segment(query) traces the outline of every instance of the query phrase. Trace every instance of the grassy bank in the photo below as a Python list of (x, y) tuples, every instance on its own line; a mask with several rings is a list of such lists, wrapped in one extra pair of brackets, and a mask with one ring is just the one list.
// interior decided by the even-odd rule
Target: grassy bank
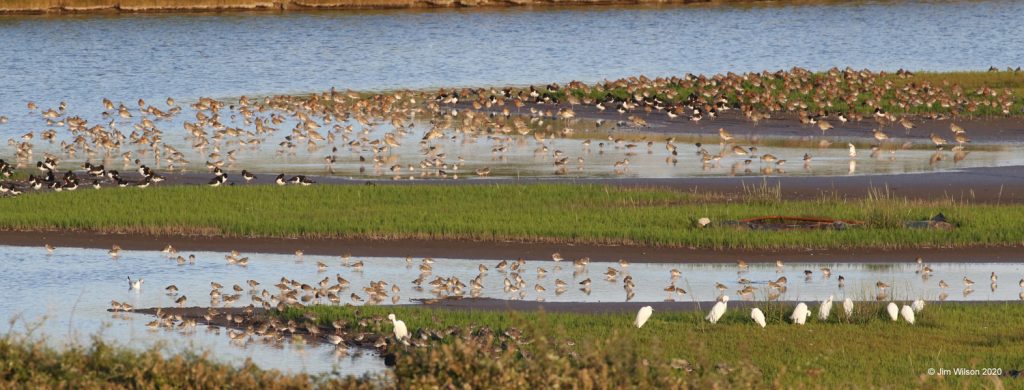
[[(495, 354), (488, 337), (454, 337), (442, 341), (443, 347), (406, 349), (395, 348), (399, 360), (395, 371), (398, 383), (415, 387), (425, 384), (470, 383), (479, 388), (531, 383), (546, 387), (593, 382), (611, 388), (636, 386), (665, 388), (686, 387), (790, 388), (885, 387), (935, 387), (1022, 386), (1022, 378), (927, 376), (927, 368), (1001, 368), (1004, 373), (1024, 368), (1024, 357), (1018, 352), (1024, 325), (1024, 306), (1016, 304), (932, 304), (918, 314), (916, 325), (890, 321), (884, 314), (884, 303), (858, 304), (850, 320), (840, 319), (841, 309), (837, 308), (829, 321), (810, 319), (805, 327), (787, 323), (791, 307), (777, 303), (762, 305), (769, 327), (762, 329), (749, 320), (749, 310), (732, 309), (714, 326), (703, 320), (704, 312), (656, 313), (642, 329), (632, 328), (633, 314), (589, 314), (434, 310), (429, 308), (345, 307), (310, 307), (323, 325), (339, 319), (357, 327), (359, 319), (396, 313), (414, 335), (423, 330), (472, 327), (477, 335), (516, 333), (518, 342), (500, 341), (513, 350)], [(294, 309), (281, 315), (301, 320), (303, 310)], [(390, 322), (384, 320), (378, 327), (377, 332), (391, 332)]]
[[(1015, 304), (953, 304), (931, 305), (921, 312), (915, 326), (884, 318), (884, 304), (859, 304), (850, 321), (838, 319), (838, 309), (828, 321), (809, 320), (807, 326), (799, 327), (784, 321), (792, 309), (779, 303), (762, 306), (768, 319), (768, 329), (758, 328), (750, 318), (750, 311), (733, 309), (715, 326), (702, 319), (705, 312), (656, 312), (640, 331), (632, 328), (633, 314), (514, 313), (485, 311), (450, 311), (425, 308), (347, 307), (317, 307), (312, 309), (325, 324), (339, 318), (354, 326), (357, 318), (394, 312), (413, 331), (451, 327), (472, 327), (482, 333), (486, 328), (497, 334), (513, 329), (522, 334), (519, 353), (507, 352), (493, 356), (484, 342), (461, 339), (450, 340), (445, 348), (398, 350), (397, 382), (415, 387), (423, 384), (472, 383), (486, 387), (513, 384), (523, 375), (528, 382), (550, 387), (594, 381), (612, 387), (642, 387), (833, 388), (855, 384), (859, 387), (960, 387), (995, 386), (998, 381), (1009, 387), (1019, 386), (1022, 379), (982, 377), (928, 377), (928, 367), (997, 367), (1006, 373), (1024, 368), (1024, 360), (1018, 349), (1024, 327), (1024, 306)], [(295, 310), (284, 315), (295, 318), (301, 315)], [(386, 320), (381, 332), (391, 332)]]
[[(632, 328), (632, 314), (584, 314), (521, 312), (461, 311), (404, 307), (310, 307), (322, 325), (341, 319), (347, 326), (380, 333), (391, 333), (390, 323), (365, 320), (394, 313), (407, 324), (413, 335), (453, 328), (465, 330), (457, 336), (435, 338), (425, 347), (389, 347), (396, 356), (396, 368), (384, 378), (350, 378), (285, 374), (244, 363), (239, 366), (226, 365), (201, 355), (167, 355), (158, 349), (139, 351), (99, 341), (58, 350), (11, 333), (0, 339), (0, 388), (151, 388), (155, 387), (265, 389), (350, 388), (439, 388), (459, 387), (486, 388), (563, 387), (584, 388), (830, 388), (854, 386), (860, 388), (1021, 388), (1023, 378), (1010, 376), (1024, 367), (1019, 347), (1024, 329), (1024, 306), (1013, 304), (945, 304), (930, 305), (917, 315), (917, 325), (883, 319), (881, 304), (859, 304), (851, 320), (840, 320), (836, 309), (830, 321), (809, 320), (805, 327), (783, 323), (791, 308), (778, 304), (763, 305), (769, 326), (762, 330), (749, 320), (747, 310), (731, 309), (716, 326), (704, 322), (702, 312), (656, 312), (642, 329)], [(993, 368), (1001, 370), (1002, 376), (927, 375), (928, 368)], [(303, 322), (303, 310), (292, 309), (278, 315)]]
[[(1012, 245), (1024, 245), (1024, 205), (969, 204), (951, 201), (910, 201), (881, 196), (855, 200), (826, 198), (815, 201), (780, 201), (777, 188), (761, 188), (737, 199), (726, 200), (713, 196), (658, 189), (638, 189), (608, 186), (559, 184), (553, 185), (519, 185), (317, 186), (305, 187), (243, 186), (212, 188), (201, 186), (90, 190), (29, 194), (0, 201), (0, 230), (67, 230), (161, 234), (193, 234), (271, 237), (346, 237), (517, 240), (540, 242), (625, 244), (684, 247), (770, 249), (793, 248), (835, 248)], [(754, 231), (719, 225), (723, 221), (767, 215), (824, 217), (865, 221), (865, 227), (844, 230)], [(959, 228), (949, 231), (903, 228), (903, 221), (927, 219), (940, 212)], [(705, 216), (713, 221), (711, 228), (698, 228), (696, 221)]]
[(734, 73), (651, 79), (640, 76), (589, 85), (575, 81), (558, 90), (542, 91), (543, 95), (566, 102), (570, 95), (580, 102), (589, 105), (612, 98), (623, 100), (654, 97), (670, 106), (684, 103), (693, 98), (698, 106), (710, 106), (723, 101), (727, 107), (740, 107), (749, 118), (770, 116), (782, 113), (792, 114), (802, 112), (809, 115), (842, 113), (856, 120), (872, 120), (876, 108), (898, 117), (906, 116), (911, 118), (954, 115), (960, 118), (1019, 117), (1024, 113), (1024, 72), (1017, 69), (995, 69), (988, 71), (924, 72), (895, 72), (843, 69), (834, 68), (825, 72), (795, 68), (785, 71), (768, 71), (738, 74)]
[(316, 377), (302, 374), (288, 375), (272, 370), (263, 370), (247, 362), (238, 367), (217, 362), (204, 355), (177, 355), (169, 357), (158, 348), (144, 351), (139, 351), (108, 343), (98, 338), (87, 344), (80, 344), (59, 350), (48, 347), (45, 343), (9, 334), (0, 338), (0, 388), (42, 389), (47, 388), (107, 389), (122, 388), (186, 388), (203, 389), (222, 388), (245, 389), (308, 389), (320, 386), (324, 388), (372, 388), (375, 382), (365, 379)]

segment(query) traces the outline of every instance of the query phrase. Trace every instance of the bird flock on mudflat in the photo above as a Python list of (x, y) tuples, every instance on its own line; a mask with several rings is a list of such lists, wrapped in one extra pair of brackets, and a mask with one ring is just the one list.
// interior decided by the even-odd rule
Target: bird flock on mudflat
[[(868, 147), (875, 158), (914, 146), (910, 138), (896, 143), (886, 127), (903, 128), (907, 137), (921, 120), (951, 120), (985, 109), (1012, 116), (1013, 90), (986, 87), (971, 91), (949, 82), (911, 81), (914, 74), (832, 69), (820, 74), (796, 68), (788, 71), (653, 78), (641, 76), (589, 85), (579, 82), (524, 88), (467, 88), (434, 92), (400, 91), (383, 94), (364, 94), (333, 90), (305, 96), (240, 97), (231, 103), (203, 97), (185, 107), (170, 97), (163, 102), (116, 103), (104, 98), (98, 119), (72, 112), (65, 102), (45, 109), (30, 101), (27, 106), (30, 118), (39, 118), (45, 130), (29, 131), (7, 142), (15, 150), (12, 161), (0, 160), (2, 194), (17, 195), (29, 189), (74, 190), (82, 185), (144, 188), (165, 180), (169, 173), (198, 171), (212, 174), (207, 183), (212, 186), (248, 183), (259, 176), (238, 166), (244, 163), (262, 166), (268, 159), (263, 144), (275, 144), (274, 159), (291, 159), (323, 165), (315, 172), (332, 176), (341, 163), (360, 173), (394, 178), (457, 178), (462, 174), (485, 176), (514, 171), (479, 158), (471, 163), (459, 153), (464, 145), (489, 144), (490, 162), (503, 165), (516, 150), (532, 150), (535, 157), (554, 167), (553, 174), (579, 172), (590, 166), (592, 141), (598, 141), (596, 154), (613, 156), (604, 168), (620, 174), (630, 171), (631, 158), (644, 151), (652, 155), (656, 142), (664, 144), (666, 164), (678, 164), (677, 136), (644, 136), (634, 139), (613, 134), (618, 129), (638, 129), (657, 119), (671, 130), (691, 122), (712, 121), (730, 111), (753, 124), (771, 117), (792, 117), (808, 128), (808, 137), (820, 132), (819, 148), (833, 144), (824, 135), (848, 123), (875, 121), (872, 131), (848, 135), (875, 141)], [(706, 169), (734, 157), (728, 173), (749, 172), (756, 166), (761, 174), (783, 173), (786, 160), (755, 145), (740, 145), (741, 139), (723, 128), (719, 129), (720, 147), (716, 152), (696, 142), (695, 162)], [(949, 136), (932, 133), (927, 138), (937, 149), (928, 160), (932, 165), (951, 157), (942, 151), (949, 147), (954, 163), (965, 159), (970, 140), (964, 127), (951, 121)], [(302, 175), (278, 176), (274, 183), (310, 185), (314, 181)], [(854, 144), (848, 142), (851, 172), (859, 155)], [(24, 178), (14, 173), (33, 164), (39, 170)], [(596, 120), (583, 120), (577, 112), (586, 106)], [(801, 158), (806, 169), (814, 159), (809, 151)], [(605, 110), (617, 112), (618, 119), (603, 119)], [(171, 132), (168, 127), (180, 125), (183, 133)], [(597, 135), (602, 132), (612, 133), (605, 142)], [(884, 102), (870, 96), (890, 96)], [(917, 114), (893, 114), (890, 110)]]
[[(238, 309), (237, 304), (248, 301), (242, 310), (252, 314), (257, 310), (273, 310), (284, 311), (316, 304), (339, 305), (377, 305), (389, 300), (393, 304), (399, 303), (403, 288), (401, 282), (368, 279), (366, 286), (356, 287), (341, 273), (311, 282), (282, 277), (272, 287), (253, 279), (229, 286), (216, 282), (210, 282), (209, 307), (204, 317), (206, 323), (232, 315), (227, 321), (238, 321), (239, 326), (247, 314), (232, 313), (229, 309)], [(559, 269), (564, 262), (573, 269), (574, 280), (555, 279), (553, 283), (554, 294), (559, 295), (567, 291), (570, 284), (576, 284), (583, 293), (589, 295), (594, 279), (586, 277), (589, 258), (570, 260), (558, 253), (552, 253), (551, 267), (541, 266), (529, 271), (525, 260), (501, 261), (491, 267), (482, 263), (477, 266), (479, 274), (466, 282), (455, 276), (433, 275), (433, 258), (426, 258), (416, 261), (409, 257), (405, 261), (406, 267), (418, 269), (418, 276), (406, 287), (418, 292), (429, 291), (434, 297), (423, 301), (428, 304), (450, 298), (481, 297), (487, 281), (483, 276), (494, 270), (502, 276), (502, 289), (513, 299), (522, 299), (530, 289), (538, 300), (543, 300), (549, 288), (545, 286), (546, 274)], [(758, 291), (765, 293), (769, 301), (778, 299), (787, 289), (788, 281), (786, 275), (767, 282), (765, 287), (755, 288), (746, 276), (750, 265), (738, 260), (736, 267), (740, 289), (735, 292), (756, 307), (750, 308), (750, 320), (764, 328), (774, 317), (769, 318), (752, 297)], [(888, 302), (885, 313), (893, 321), (901, 320), (913, 324), (925, 305), (924, 299), (916, 299), (900, 305), (889, 299), (891, 285), (878, 280), (875, 301)], [(787, 318), (793, 324), (803, 325), (814, 316), (819, 321), (829, 321), (833, 316), (834, 294), (818, 302), (816, 317), (807, 303), (798, 302)], [(621, 280), (627, 301), (632, 300), (637, 281), (627, 272), (631, 264), (625, 260), (619, 260), (617, 268), (609, 267), (601, 274), (605, 283)], [(726, 314), (730, 300), (726, 283), (717, 282), (713, 288), (718, 297), (704, 319), (712, 324), (718, 323)], [(664, 289), (669, 295), (667, 302), (689, 293), (677, 285), (683, 274), (678, 269), (671, 269), (668, 276), (670, 285)], [(369, 265), (346, 254), (339, 257), (341, 267), (361, 275)], [(150, 324), (154, 327), (176, 328), (195, 325), (165, 313), (159, 320)], [(170, 245), (162, 251), (167, 258), (181, 265), (196, 264), (195, 255), (184, 256)], [(235, 250), (223, 257), (226, 263), (244, 272), (251, 260)], [(176, 284), (170, 284), (163, 289), (178, 307), (184, 307), (189, 301)], [(652, 318), (654, 311), (651, 306), (644, 306), (638, 312), (632, 325), (642, 328)], [(854, 301), (847, 297), (841, 303), (840, 321), (849, 321), (855, 316)], [(284, 335), (274, 332), (290, 328), (284, 323), (279, 323), (257, 333), (249, 328), (249, 335), (270, 335), (279, 339)], [(408, 330), (398, 319), (388, 318), (393, 324), (398, 342), (407, 343)], [(915, 263), (915, 273), (927, 281), (934, 271), (919, 257)], [(128, 289), (137, 292), (143, 289), (144, 279), (128, 276)], [(128, 303), (113, 301), (110, 309), (117, 312), (135, 310)], [(337, 266), (320, 260), (315, 262), (317, 274), (322, 274)], [(332, 334), (320, 334), (318, 330), (305, 329), (308, 333), (334, 344)], [(527, 272), (536, 272), (536, 284), (531, 288), (523, 276)], [(114, 246), (108, 254), (115, 260), (122, 256), (122, 248)], [(824, 267), (819, 271), (824, 279), (831, 278), (831, 269)], [(303, 262), (304, 252), (299, 250), (294, 253), (297, 265)], [(777, 273), (784, 273), (786, 265), (779, 261), (775, 264)], [(840, 274), (837, 279), (838, 287), (843, 288), (846, 279)], [(802, 270), (807, 280), (819, 272)], [(975, 283), (965, 276), (963, 282), (967, 289)], [(57, 248), (47, 244), (46, 253), (53, 253)], [(291, 328), (298, 326), (307, 328), (315, 324), (292, 324)], [(994, 288), (998, 277), (993, 271), (991, 278)], [(1024, 277), (1018, 283), (1024, 290)], [(876, 315), (864, 312), (858, 315)], [(778, 305), (769, 306), (777, 311)]]

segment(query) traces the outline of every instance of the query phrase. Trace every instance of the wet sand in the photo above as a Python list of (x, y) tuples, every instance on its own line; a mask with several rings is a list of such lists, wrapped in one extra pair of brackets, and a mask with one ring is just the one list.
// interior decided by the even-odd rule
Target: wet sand
[(523, 258), (527, 260), (550, 260), (552, 253), (559, 252), (566, 258), (590, 257), (592, 261), (614, 261), (628, 259), (633, 262), (664, 263), (733, 263), (740, 259), (750, 262), (774, 262), (781, 259), (787, 262), (800, 262), (909, 263), (919, 256), (930, 262), (1024, 262), (1024, 251), (1019, 247), (978, 247), (956, 248), (826, 250), (782, 250), (778, 251), (724, 250), (638, 246), (575, 245), (528, 242), (501, 242), (458, 240), (429, 240), (409, 239), (387, 240), (363, 239), (262, 238), (119, 234), (57, 231), (47, 232), (28, 232), (0, 231), (0, 245), (39, 247), (41, 251), (46, 243), (59, 247), (109, 248), (116, 243), (126, 250), (141, 250), (158, 251), (170, 244), (183, 253), (199, 251), (228, 252), (235, 249), (247, 254), (260, 253), (289, 254), (300, 248), (308, 255), (338, 256), (346, 252), (358, 257), (423, 257), (494, 260)]

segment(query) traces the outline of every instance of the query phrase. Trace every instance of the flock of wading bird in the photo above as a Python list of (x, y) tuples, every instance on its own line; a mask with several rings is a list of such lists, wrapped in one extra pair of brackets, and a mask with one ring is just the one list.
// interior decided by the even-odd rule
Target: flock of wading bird
[[(913, 146), (909, 141), (895, 146), (885, 128), (903, 128), (908, 136), (919, 120), (951, 120), (980, 112), (1011, 115), (1015, 100), (1012, 90), (985, 87), (966, 91), (956, 83), (913, 81), (911, 72), (881, 73), (848, 69), (814, 73), (797, 68), (788, 71), (662, 78), (635, 77), (589, 85), (579, 82), (525, 88), (441, 90), (435, 93), (404, 91), (371, 95), (333, 90), (305, 96), (240, 97), (234, 104), (202, 97), (185, 109), (171, 98), (153, 105), (139, 98), (135, 107), (103, 98), (103, 110), (95, 122), (69, 111), (66, 102), (45, 110), (29, 101), (29, 115), (42, 117), (44, 129), (7, 140), (16, 157), (10, 162), (0, 161), (0, 169), (5, 179), (0, 188), (6, 194), (20, 194), (26, 189), (73, 190), (79, 188), (78, 168), (88, 176), (86, 184), (98, 188), (108, 183), (123, 187), (146, 187), (164, 180), (160, 173), (205, 168), (215, 175), (208, 183), (213, 186), (246, 182), (256, 177), (246, 170), (235, 176), (239, 159), (251, 154), (254, 161), (269, 160), (260, 154), (264, 142), (276, 142), (275, 158), (296, 156), (304, 149), (307, 157), (322, 161), (325, 174), (334, 174), (338, 162), (357, 165), (359, 172), (402, 178), (457, 178), (461, 171), (489, 176), (493, 169), (484, 162), (464, 169), (465, 159), (448, 151), (459, 141), (489, 141), (492, 161), (503, 162), (508, 153), (527, 144), (529, 134), (536, 143), (535, 151), (554, 165), (556, 175), (583, 169), (592, 141), (585, 136), (575, 160), (568, 145), (555, 141), (575, 137), (577, 124), (586, 132), (593, 130), (575, 114), (580, 106), (619, 112), (611, 128), (646, 128), (648, 120), (660, 118), (668, 123), (664, 141), (667, 163), (677, 164), (678, 150), (671, 128), (690, 122), (711, 121), (731, 110), (753, 123), (774, 117), (795, 117), (808, 128), (808, 138), (821, 131), (820, 147), (829, 147), (833, 141), (823, 138), (829, 130), (848, 122), (875, 121), (878, 126), (871, 133), (871, 156)], [(723, 128), (719, 132), (722, 148), (712, 153), (697, 142), (694, 155), (705, 168), (735, 155), (732, 172), (758, 161), (764, 174), (779, 172), (786, 160), (769, 153), (759, 153), (756, 146), (732, 145), (736, 138)], [(932, 164), (948, 158), (943, 149), (950, 147), (955, 162), (967, 157), (963, 146), (970, 141), (963, 127), (950, 122), (951, 135), (929, 134), (937, 150), (930, 158)], [(650, 154), (656, 143), (651, 135), (634, 142), (610, 135), (607, 147), (622, 155), (610, 166), (619, 174), (629, 169), (629, 157), (645, 147)], [(279, 175), (276, 183), (312, 184), (312, 180), (297, 175), (287, 179)], [(31, 166), (40, 171), (14, 181), (14, 170)], [(180, 124), (184, 134), (165, 133), (164, 128)], [(43, 153), (35, 153), (36, 137), (46, 143)], [(851, 162), (859, 154), (852, 142), (848, 143)], [(812, 162), (811, 153), (802, 156), (805, 168)], [(592, 126), (599, 130), (606, 120), (598, 118)], [(416, 122), (427, 123), (426, 129), (417, 132)], [(602, 154), (606, 146), (603, 141), (598, 144)], [(405, 160), (397, 151), (407, 151)], [(8, 117), (0, 117), (1, 127)]]
[[(221, 319), (231, 326), (245, 330), (230, 332), (232, 340), (248, 340), (253, 335), (279, 341), (287, 334), (301, 333), (315, 337), (322, 337), (331, 344), (343, 346), (343, 326), (334, 325), (334, 333), (325, 333), (317, 326), (315, 316), (307, 317), (305, 323), (287, 322), (272, 320), (259, 327), (247, 326), (247, 321), (256, 320), (260, 311), (301, 309), (308, 305), (377, 305), (390, 298), (391, 304), (399, 304), (402, 288), (397, 281), (369, 280), (368, 286), (354, 287), (340, 272), (333, 277), (327, 276), (310, 283), (283, 277), (270, 288), (254, 279), (228, 287), (218, 282), (210, 282), (209, 306), (202, 318), (209, 324)], [(479, 274), (465, 283), (457, 276), (434, 275), (431, 257), (418, 262), (407, 256), (406, 268), (418, 267), (418, 277), (410, 282), (412, 291), (429, 291), (436, 297), (423, 301), (428, 304), (445, 299), (480, 298), (485, 286), (485, 277), (492, 268), (483, 263), (478, 265)], [(525, 299), (530, 288), (524, 275), (535, 272), (535, 284), (532, 288), (538, 301), (544, 300), (548, 270), (545, 265), (529, 271), (526, 261), (521, 258), (513, 261), (502, 260), (492, 267), (502, 277), (503, 289), (510, 299)], [(766, 301), (776, 301), (787, 289), (786, 265), (780, 260), (775, 263), (775, 273), (783, 275), (759, 288), (748, 278), (749, 264), (741, 259), (737, 264), (736, 295), (753, 302), (755, 293), (766, 293)], [(569, 289), (571, 284), (589, 296), (593, 282), (590, 277), (579, 280), (588, 274), (589, 258), (565, 259), (559, 252), (551, 255), (551, 272), (560, 271), (564, 260), (574, 268), (573, 279), (569, 281), (558, 279), (553, 280), (554, 294), (561, 295)], [(878, 280), (876, 302), (889, 301), (885, 312), (893, 322), (901, 319), (912, 325), (916, 314), (924, 309), (925, 301), (919, 298), (900, 307), (889, 297), (890, 285)], [(622, 258), (616, 267), (607, 267), (601, 278), (605, 283), (616, 283), (621, 279), (626, 301), (633, 299), (636, 283), (628, 271), (630, 263)], [(716, 302), (706, 317), (707, 322), (717, 323), (725, 314), (729, 300), (729, 285), (719, 282), (715, 284)], [(196, 325), (195, 320), (158, 311), (158, 318), (148, 324), (151, 328), (190, 329)], [(683, 273), (674, 268), (669, 271), (666, 301), (674, 301), (688, 293), (678, 285)], [(799, 302), (789, 318), (792, 323), (803, 325), (812, 314), (806, 303)], [(340, 257), (340, 267), (355, 273), (362, 273), (367, 264), (346, 254)], [(178, 265), (195, 264), (195, 255), (184, 256), (170, 245), (163, 250), (167, 258), (176, 261)], [(834, 296), (830, 295), (819, 304), (817, 318), (822, 321), (830, 320)], [(173, 284), (163, 288), (179, 307), (184, 307), (189, 299)], [(927, 282), (935, 271), (921, 258), (917, 258), (914, 272)], [(246, 268), (250, 259), (233, 250), (225, 256), (226, 263)], [(855, 316), (853, 299), (847, 298), (842, 301), (842, 321), (848, 321)], [(646, 305), (638, 312), (634, 325), (641, 328), (651, 316), (654, 310)], [(751, 319), (762, 327), (768, 325), (764, 312), (756, 307), (751, 309)], [(134, 309), (129, 303), (111, 301), (111, 311), (128, 313)], [(129, 290), (141, 291), (145, 279), (132, 280), (128, 277)], [(965, 276), (962, 280), (965, 296), (973, 292), (974, 282)], [(937, 299), (945, 301), (949, 285), (943, 279), (937, 282), (943, 292)], [(328, 272), (333, 266), (317, 260), (317, 274)], [(811, 281), (818, 272), (807, 269), (802, 271), (805, 281)], [(823, 280), (831, 279), (832, 271), (825, 266), (819, 270)], [(108, 253), (115, 261), (121, 254), (121, 248), (115, 245)], [(990, 278), (992, 291), (997, 288), (998, 277), (994, 271)], [(839, 289), (845, 288), (845, 278), (839, 274), (836, 280)], [(246, 298), (250, 302), (239, 311), (235, 305)], [(295, 251), (296, 262), (303, 262), (303, 251)], [(397, 337), (404, 342), (409, 333), (402, 324), (403, 335)], [(51, 253), (56, 249), (48, 244), (45, 249)], [(399, 322), (391, 318), (397, 332)], [(1024, 289), (1024, 277), (1017, 284)], [(1024, 290), (1019, 298), (1024, 300)]]

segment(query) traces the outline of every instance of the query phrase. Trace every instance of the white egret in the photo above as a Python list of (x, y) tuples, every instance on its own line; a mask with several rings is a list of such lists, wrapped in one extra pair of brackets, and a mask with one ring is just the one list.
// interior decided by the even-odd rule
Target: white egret
[(756, 323), (762, 327), (762, 328), (766, 327), (766, 321), (764, 313), (758, 308), (753, 308), (751, 312), (751, 317), (754, 321)]
[(643, 306), (638, 312), (634, 324), (637, 328), (641, 328), (647, 321), (651, 316), (653, 312), (653, 308), (650, 306)]
[(919, 299), (910, 304), (910, 308), (912, 308), (914, 312), (920, 312), (925, 309), (925, 300), (923, 299)]
[(825, 321), (829, 318), (834, 298), (831, 294), (828, 299), (822, 302), (819, 308), (818, 316), (820, 320)]
[(719, 298), (718, 302), (714, 305), (709, 313), (706, 318), (710, 323), (715, 324), (723, 316), (727, 308), (728, 296), (724, 295)]
[(899, 312), (899, 309), (895, 303), (891, 302), (887, 305), (887, 310), (888, 314), (892, 321), (897, 321)]
[(392, 321), (394, 329), (394, 334), (396, 338), (405, 345), (410, 345), (406, 339), (408, 338), (409, 334), (408, 330), (404, 322), (400, 320), (397, 320), (395, 314), (389, 314), (388, 319)]
[(852, 315), (854, 304), (853, 300), (850, 298), (846, 298), (843, 303), (843, 307), (846, 317), (849, 319)]
[(915, 315), (914, 311), (911, 307), (907, 305), (903, 305), (900, 313), (904, 320), (912, 325), (914, 324), (915, 320)]
[(811, 316), (811, 313), (808, 309), (807, 304), (800, 302), (795, 308), (790, 318), (793, 323), (801, 325), (805, 324), (807, 318)]

